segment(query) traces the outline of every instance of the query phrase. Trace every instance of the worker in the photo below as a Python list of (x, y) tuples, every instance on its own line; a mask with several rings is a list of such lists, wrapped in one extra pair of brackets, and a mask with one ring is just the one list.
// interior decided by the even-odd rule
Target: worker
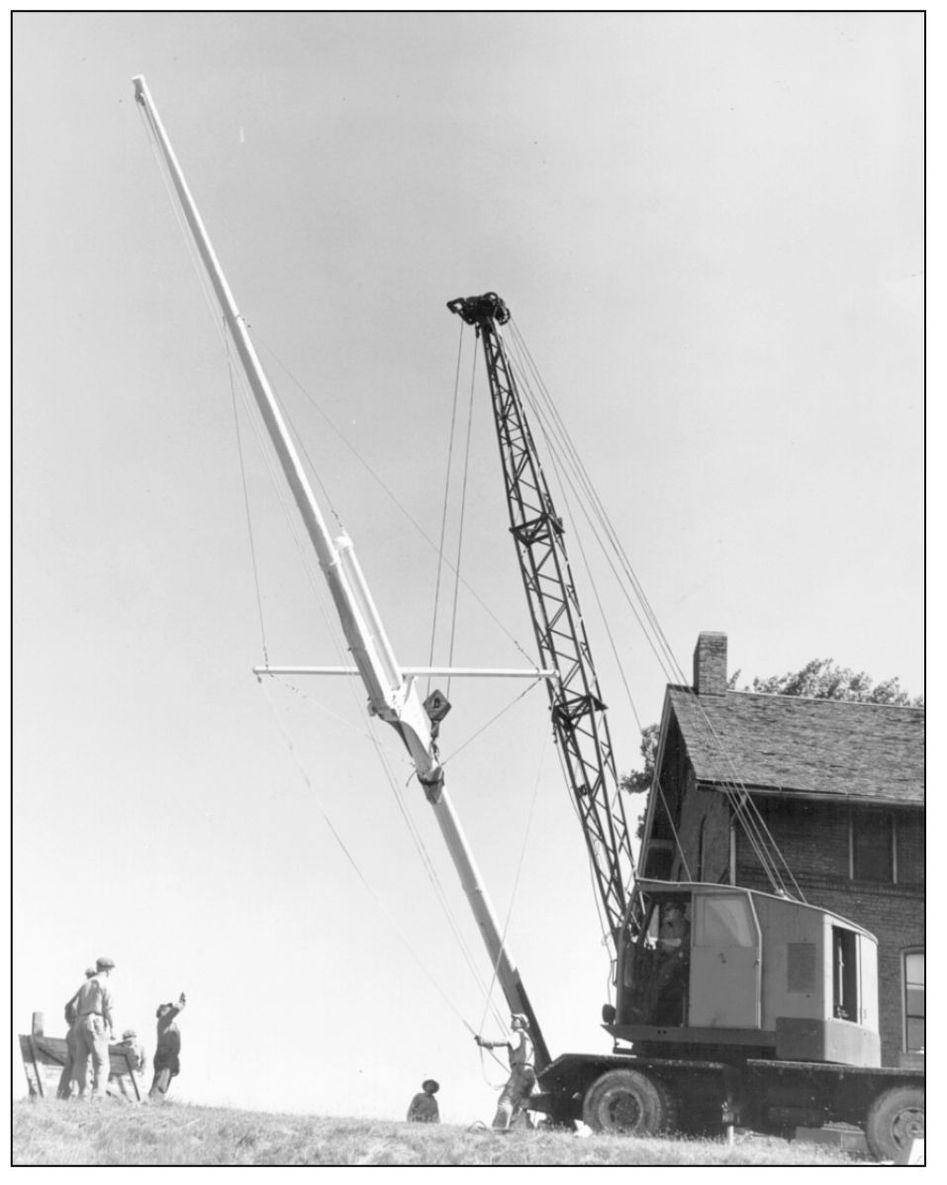
[(477, 1033), (474, 1040), (481, 1048), (492, 1049), (506, 1046), (509, 1050), (510, 1076), (501, 1093), (492, 1126), (494, 1130), (501, 1131), (509, 1130), (518, 1116), (524, 1111), (536, 1081), (534, 1066), (534, 1049), (526, 1016), (522, 1014), (513, 1014), (510, 1027), (512, 1031), (511, 1040), (496, 1042), (485, 1041)]
[(127, 1056), (132, 1069), (136, 1072), (141, 1073), (145, 1067), (146, 1057), (144, 1047), (137, 1035), (136, 1029), (125, 1029), (122, 1034), (122, 1039), (116, 1048)]
[(439, 1109), (437, 1101), (434, 1096), (439, 1089), (439, 1083), (435, 1080), (429, 1079), (422, 1082), (422, 1090), (412, 1098), (407, 1114), (407, 1121), (412, 1122), (439, 1123)]
[(678, 901), (669, 901), (662, 907), (661, 923), (659, 931), (659, 948), (666, 953), (679, 953), (689, 946), (690, 925), (686, 919), (684, 906)]
[(114, 1029), (112, 992), (108, 981), (115, 966), (113, 959), (104, 956), (97, 959), (95, 973), (82, 984), (75, 996), (75, 1006), (78, 1015), (74, 1026), (76, 1053), (72, 1076), (77, 1088), (78, 1098), (85, 1098), (88, 1088), (88, 1064), (91, 1056), (93, 1077), (92, 1096), (95, 1101), (105, 1097), (110, 1071), (109, 1042)]
[(172, 1079), (180, 1073), (180, 1049), (181, 1045), (180, 1032), (174, 1020), (186, 1004), (186, 996), (182, 991), (176, 1004), (168, 1003), (159, 1005), (156, 1013), (157, 1021), (157, 1040), (153, 1066), (154, 1071), (152, 1085), (149, 1092), (149, 1098), (156, 1101), (165, 1099)]
[(125, 1029), (122, 1034), (122, 1040), (116, 1045), (115, 1050), (126, 1057), (132, 1073), (135, 1077), (138, 1088), (134, 1093), (129, 1089), (126, 1074), (120, 1081), (122, 1095), (131, 1102), (141, 1098), (141, 1081), (144, 1075), (146, 1062), (146, 1055), (143, 1045), (134, 1029)]
[[(65, 1021), (67, 1025), (66, 1046), (66, 1057), (57, 1091), (57, 1098), (71, 1098), (72, 1090), (73, 1072), (76, 1059), (76, 1034), (74, 1030), (78, 1016), (77, 1003), (79, 994), (78, 989), (66, 1004), (64, 1010)], [(84, 973), (86, 980), (91, 979), (96, 973), (95, 967), (87, 967)]]
[(660, 1025), (680, 1025), (684, 1023), (685, 1000), (687, 988), (690, 948), (690, 925), (685, 916), (685, 907), (680, 901), (669, 901), (662, 907), (658, 941), (658, 962), (655, 978), (655, 1002), (654, 1023)]

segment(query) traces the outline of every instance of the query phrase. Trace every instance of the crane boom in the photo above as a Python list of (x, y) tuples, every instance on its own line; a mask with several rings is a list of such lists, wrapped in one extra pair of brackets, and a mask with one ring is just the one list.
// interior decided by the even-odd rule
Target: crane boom
[(443, 769), (438, 760), (435, 725), (451, 706), (437, 691), (422, 703), (414, 676), (406, 676), (395, 657), (350, 539), (345, 535), (332, 539), (268, 380), (203, 223), (143, 77), (133, 79), (135, 94), (168, 171), (186, 222), (208, 276), (259, 411), (327, 581), (350, 650), (369, 697), (369, 711), (394, 727), (409, 751), (418, 778), (431, 805), (510, 1010), (528, 1017), (535, 1050), (537, 1072), (545, 1068), (551, 1060), (540, 1027), (445, 789)]
[(539, 650), (539, 665), (556, 670), (558, 678), (546, 681), (554, 731), (580, 820), (612, 941), (616, 951), (635, 871), (630, 836), (619, 786), (607, 718), (565, 547), (563, 523), (554, 506), (499, 326), (511, 318), (505, 303), (494, 293), (449, 301), (447, 307), (476, 329), (483, 347), (504, 477), (511, 530)]

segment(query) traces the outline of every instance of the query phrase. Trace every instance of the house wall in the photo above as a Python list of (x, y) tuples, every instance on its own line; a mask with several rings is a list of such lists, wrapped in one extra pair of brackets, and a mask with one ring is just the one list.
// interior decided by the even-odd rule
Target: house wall
[(729, 871), (730, 831), (730, 808), (724, 796), (714, 791), (699, 788), (691, 777), (692, 792), (685, 795), (679, 821), (679, 837), (687, 865), (686, 870), (680, 854), (676, 851), (670, 880), (690, 879), (707, 883), (728, 883), (730, 879)]
[[(864, 927), (877, 938), (879, 962), (879, 1015), (883, 1065), (897, 1065), (903, 1051), (903, 952), (924, 947), (924, 872), (920, 808), (898, 810), (896, 819), (912, 824), (899, 828), (898, 867), (903, 884), (856, 881), (851, 878), (849, 835), (851, 813), (862, 813), (858, 807), (759, 798), (758, 803), (771, 834), (808, 902), (836, 913)], [(741, 828), (737, 831), (736, 883), (767, 891), (769, 883)]]
[(669, 725), (663, 756), (660, 789), (654, 801), (650, 843), (641, 868), (642, 875), (657, 879), (680, 879), (674, 870), (679, 861), (675, 836), (680, 825), (682, 804), (690, 798), (696, 785), (692, 769), (688, 761), (677, 721), (672, 718)]

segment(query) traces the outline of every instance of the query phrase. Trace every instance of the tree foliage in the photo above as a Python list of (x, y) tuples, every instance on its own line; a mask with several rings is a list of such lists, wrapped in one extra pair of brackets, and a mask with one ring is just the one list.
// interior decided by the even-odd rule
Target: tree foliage
[(815, 659), (806, 664), (801, 670), (763, 679), (756, 677), (750, 686), (742, 687), (743, 691), (790, 696), (919, 707), (925, 705), (923, 696), (913, 698), (901, 688), (898, 677), (894, 677), (877, 684), (865, 673), (837, 666), (832, 659)]
[(628, 793), (642, 793), (649, 790), (654, 770), (660, 726), (654, 723), (641, 730), (640, 754), (643, 760), (643, 769), (639, 771), (633, 771), (620, 777), (620, 787)]

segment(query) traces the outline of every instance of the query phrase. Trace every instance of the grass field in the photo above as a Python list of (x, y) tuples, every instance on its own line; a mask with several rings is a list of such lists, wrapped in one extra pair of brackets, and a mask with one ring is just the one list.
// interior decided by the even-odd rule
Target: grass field
[(428, 1126), (386, 1121), (271, 1114), (169, 1103), (162, 1106), (18, 1101), (13, 1105), (13, 1165), (494, 1165), (509, 1166), (532, 1165), (852, 1165), (857, 1159), (838, 1150), (797, 1142), (741, 1136), (733, 1146), (714, 1140), (649, 1139), (637, 1140), (592, 1135), (584, 1138), (563, 1132), (517, 1131), (506, 1134), (446, 1125)]

